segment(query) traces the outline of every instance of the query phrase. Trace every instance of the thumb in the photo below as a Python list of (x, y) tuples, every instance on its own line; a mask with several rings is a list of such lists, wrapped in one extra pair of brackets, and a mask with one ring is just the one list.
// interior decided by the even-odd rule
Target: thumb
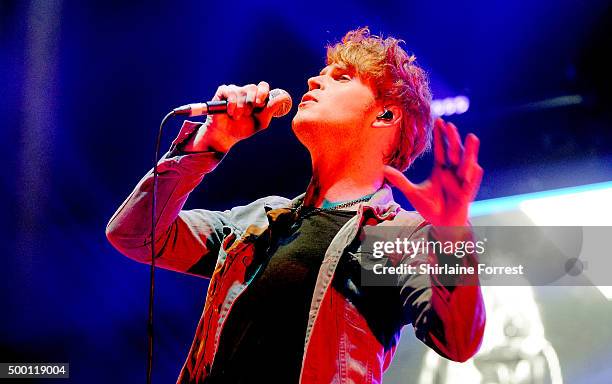
[(403, 173), (396, 169), (390, 166), (384, 166), (383, 172), (386, 180), (392, 185), (399, 189), (405, 196), (410, 202), (412, 202), (419, 199), (420, 193), (418, 186), (411, 182)]

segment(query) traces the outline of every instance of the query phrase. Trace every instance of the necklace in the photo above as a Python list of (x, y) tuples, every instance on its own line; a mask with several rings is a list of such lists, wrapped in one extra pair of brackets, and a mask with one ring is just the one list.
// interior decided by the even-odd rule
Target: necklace
[[(295, 212), (296, 217), (300, 218), (302, 214), (303, 215), (312, 214), (325, 211), (333, 211), (338, 210), (349, 207), (362, 202), (369, 200), (373, 194), (369, 194), (360, 198), (340, 203), (336, 205), (330, 207), (324, 208), (313, 207), (315, 208), (304, 207), (303, 202), (298, 206)], [(302, 213), (305, 209), (309, 209), (306, 213)]]

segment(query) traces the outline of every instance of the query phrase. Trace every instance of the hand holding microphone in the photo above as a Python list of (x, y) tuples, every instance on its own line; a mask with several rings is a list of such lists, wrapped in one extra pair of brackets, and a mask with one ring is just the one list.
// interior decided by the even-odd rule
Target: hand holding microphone
[(262, 81), (257, 85), (251, 84), (240, 87), (235, 85), (223, 85), (218, 88), (211, 102), (192, 104), (175, 109), (175, 113), (193, 116), (207, 114), (211, 115), (206, 124), (199, 130), (197, 135), (182, 149), (188, 152), (204, 151), (209, 148), (225, 153), (236, 143), (251, 136), (255, 133), (268, 127), (272, 117), (282, 117), (290, 111), (292, 102), (290, 96), (285, 90), (277, 89), (270, 91), (268, 83)]

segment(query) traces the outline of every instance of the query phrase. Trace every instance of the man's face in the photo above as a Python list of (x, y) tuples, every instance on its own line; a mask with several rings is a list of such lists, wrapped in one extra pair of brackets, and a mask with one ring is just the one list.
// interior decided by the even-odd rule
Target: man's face
[(318, 76), (308, 78), (308, 86), (309, 90), (303, 97), (299, 105), (298, 110), (292, 122), (293, 131), (301, 142), (309, 149), (313, 149), (322, 144), (337, 143), (341, 140), (346, 143), (359, 141), (364, 137), (366, 129), (376, 117), (377, 106), (374, 92), (369, 83), (358, 77), (356, 71), (338, 64), (332, 64), (325, 67)]

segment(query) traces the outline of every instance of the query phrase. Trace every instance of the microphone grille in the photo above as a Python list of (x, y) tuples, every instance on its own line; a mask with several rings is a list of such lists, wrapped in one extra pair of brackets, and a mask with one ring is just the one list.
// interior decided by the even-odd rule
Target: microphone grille
[(284, 90), (276, 88), (271, 90), (269, 94), (269, 98), (270, 100), (279, 98), (281, 100), (279, 102), (280, 104), (276, 109), (273, 114), (274, 117), (280, 117), (284, 116), (289, 113), (292, 107), (292, 99), (288, 92)]

